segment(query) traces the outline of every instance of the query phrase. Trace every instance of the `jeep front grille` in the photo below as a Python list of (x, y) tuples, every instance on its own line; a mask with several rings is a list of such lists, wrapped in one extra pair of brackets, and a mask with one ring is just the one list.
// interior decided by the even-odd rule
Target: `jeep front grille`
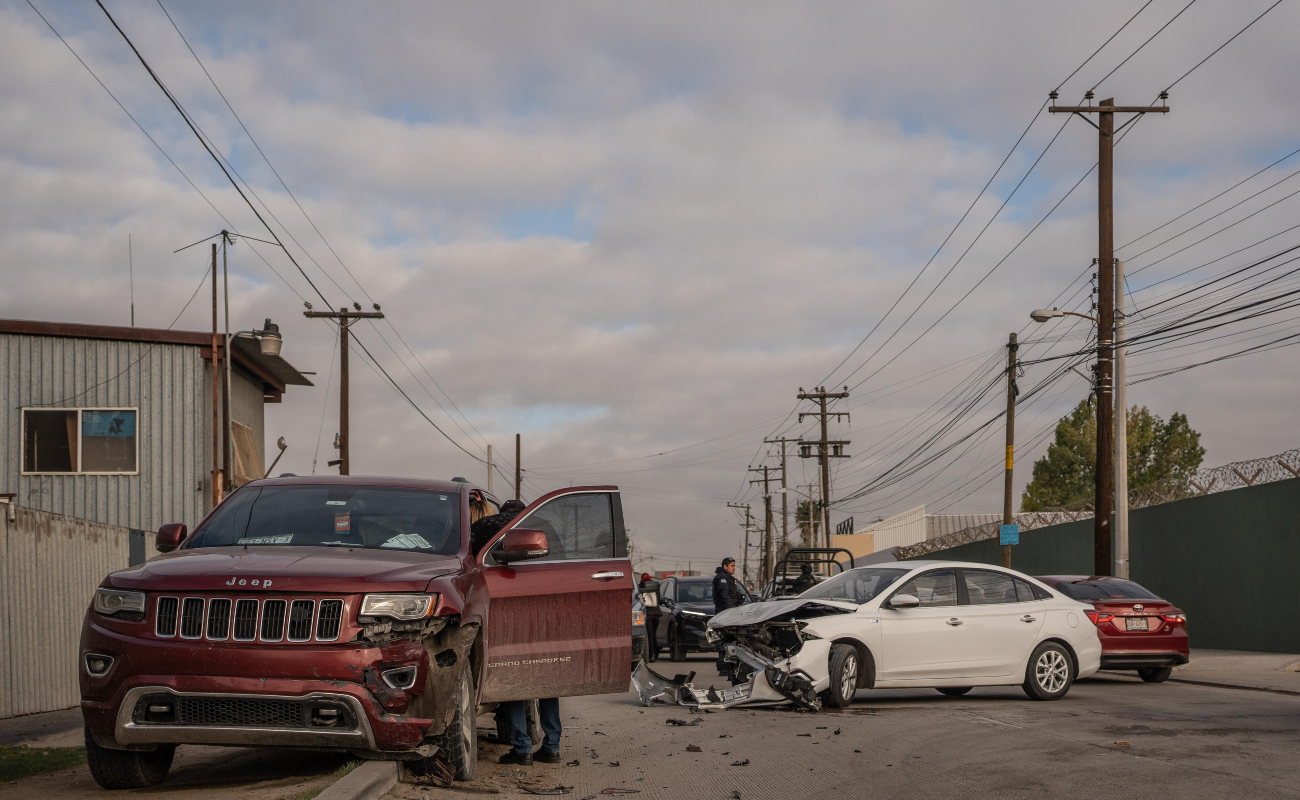
[(250, 642), (254, 641), (303, 643), (312, 641), (325, 642), (339, 641), (341, 633), (344, 601), (340, 599), (268, 599), (219, 597), (163, 596), (157, 598), (155, 612), (155, 635), (160, 638), (176, 637), (220, 641)]
[(156, 635), (160, 637), (174, 637), (177, 629), (177, 614), (180, 600), (176, 597), (160, 597), (157, 602), (156, 625)]
[(261, 640), (269, 642), (279, 641), (283, 638), (284, 630), (284, 621), (287, 603), (285, 600), (266, 600), (263, 605), (261, 633)]
[(317, 641), (334, 641), (339, 638), (343, 603), (341, 600), (325, 600), (320, 603), (316, 633)]
[(132, 710), (132, 723), (144, 726), (153, 725), (201, 727), (354, 730), (357, 726), (357, 719), (349, 706), (334, 699), (311, 697), (299, 699), (212, 695), (179, 695), (167, 693), (152, 693), (139, 698)]

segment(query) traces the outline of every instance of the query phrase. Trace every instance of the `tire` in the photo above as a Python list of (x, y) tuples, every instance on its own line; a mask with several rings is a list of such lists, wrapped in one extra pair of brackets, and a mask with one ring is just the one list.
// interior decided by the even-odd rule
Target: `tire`
[(446, 753), (447, 760), (452, 769), (454, 779), (458, 781), (469, 781), (477, 778), (477, 702), (471, 665), (467, 664), (462, 673), (459, 689), (460, 697), (455, 713), (445, 731), (432, 737), (433, 743)]
[(1144, 682), (1151, 683), (1161, 683), (1169, 679), (1172, 673), (1172, 667), (1162, 667), (1158, 668), (1144, 668), (1138, 670), (1138, 675)]
[(1034, 650), (1029, 659), (1022, 688), (1031, 699), (1045, 701), (1058, 700), (1066, 695), (1074, 681), (1074, 666), (1070, 655), (1062, 645), (1049, 641), (1041, 644)]
[(672, 662), (682, 662), (686, 661), (687, 652), (685, 647), (680, 644), (675, 629), (670, 629), (669, 638), (669, 649)]
[(956, 697), (962, 696), (971, 691), (972, 687), (937, 687), (937, 691), (945, 696)]
[(110, 790), (141, 789), (157, 785), (166, 778), (173, 760), (175, 746), (160, 746), (154, 751), (135, 751), (115, 750), (99, 747), (88, 729), (84, 733), (87, 763), (94, 779), (102, 788)]
[(852, 704), (858, 685), (861, 665), (857, 649), (847, 644), (834, 644), (831, 648), (829, 658), (829, 666), (830, 686), (822, 695), (824, 706), (831, 708), (843, 708)]

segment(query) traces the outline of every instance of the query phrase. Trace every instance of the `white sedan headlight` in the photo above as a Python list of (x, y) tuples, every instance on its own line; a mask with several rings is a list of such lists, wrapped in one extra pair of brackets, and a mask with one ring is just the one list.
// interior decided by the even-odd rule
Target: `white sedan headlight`
[(416, 620), (429, 616), (436, 606), (437, 594), (368, 594), (363, 599), (359, 613), (362, 617), (386, 617), (398, 620)]
[(133, 612), (143, 614), (145, 607), (145, 596), (143, 592), (100, 587), (96, 591), (93, 603), (94, 610), (98, 613), (106, 615), (112, 615), (121, 612)]

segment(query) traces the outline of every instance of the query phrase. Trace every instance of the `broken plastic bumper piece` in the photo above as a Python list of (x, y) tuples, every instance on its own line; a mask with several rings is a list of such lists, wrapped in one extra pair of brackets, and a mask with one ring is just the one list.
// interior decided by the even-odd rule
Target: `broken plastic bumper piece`
[(786, 672), (773, 665), (762, 665), (752, 673), (748, 681), (740, 685), (720, 689), (713, 686), (702, 689), (693, 685), (695, 672), (668, 678), (653, 671), (641, 661), (633, 672), (632, 681), (642, 703), (649, 707), (657, 703), (674, 704), (696, 708), (725, 708), (742, 705), (778, 705), (790, 702), (809, 710), (818, 710), (821, 706), (810, 677), (801, 670)]

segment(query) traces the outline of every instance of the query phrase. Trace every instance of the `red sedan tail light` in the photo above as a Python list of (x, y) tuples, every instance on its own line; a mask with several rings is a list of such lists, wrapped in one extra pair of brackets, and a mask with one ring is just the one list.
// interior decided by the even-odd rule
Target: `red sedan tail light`
[(1095, 626), (1100, 624), (1100, 623), (1109, 621), (1113, 619), (1114, 615), (1110, 613), (1104, 613), (1093, 610), (1085, 610), (1085, 614)]
[(1186, 615), (1182, 613), (1162, 613), (1160, 618), (1169, 623), (1186, 623)]

